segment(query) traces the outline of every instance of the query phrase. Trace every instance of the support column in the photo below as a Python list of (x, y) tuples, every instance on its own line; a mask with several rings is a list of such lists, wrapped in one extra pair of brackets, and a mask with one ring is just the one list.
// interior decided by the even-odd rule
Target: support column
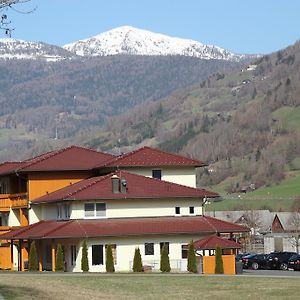
[(55, 259), (55, 243), (54, 239), (52, 239), (51, 244), (52, 250), (51, 248), (52, 258), (52, 271), (55, 272), (55, 267), (56, 269), (55, 262), (56, 264)]
[(24, 271), (24, 250), (25, 252), (23, 240), (20, 239), (19, 242), (19, 250), (20, 254), (19, 259), (20, 257), (19, 262), (19, 271)]
[(42, 245), (42, 241), (40, 240), (38, 245), (38, 249), (39, 263), (39, 271), (42, 272), (43, 266), (42, 267), (43, 259), (43, 253), (42, 249), (43, 251)]
[(10, 248), (11, 252), (10, 250), (11, 258), (11, 271), (15, 270), (14, 269), (14, 265), (13, 250), (13, 240), (11, 240), (11, 246), (10, 244), (11, 250)]

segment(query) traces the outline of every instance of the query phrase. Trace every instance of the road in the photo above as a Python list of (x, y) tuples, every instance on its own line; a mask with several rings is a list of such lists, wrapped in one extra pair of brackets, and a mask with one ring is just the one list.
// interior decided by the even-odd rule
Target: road
[(245, 269), (247, 270), (243, 270), (242, 276), (253, 276), (272, 277), (300, 277), (300, 271), (296, 271), (290, 270), (286, 271), (278, 270), (257, 270)]

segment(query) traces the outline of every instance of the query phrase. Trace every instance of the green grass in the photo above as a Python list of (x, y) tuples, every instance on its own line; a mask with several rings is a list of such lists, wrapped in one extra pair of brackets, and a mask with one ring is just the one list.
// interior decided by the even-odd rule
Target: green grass
[(225, 188), (228, 183), (229, 179), (211, 188), (220, 194), (224, 200), (222, 201), (213, 203), (205, 208), (208, 210), (226, 210), (249, 209), (258, 209), (269, 208), (275, 211), (283, 210), (284, 211), (289, 211), (294, 201), (300, 194), (300, 171), (291, 171), (286, 173), (286, 179), (279, 184), (260, 188), (252, 192), (226, 195)]
[(280, 119), (282, 123), (284, 128), (291, 129), (299, 129), (300, 127), (300, 107), (282, 107), (274, 112), (273, 114), (274, 118)]
[(229, 299), (233, 300), (238, 299), (298, 299), (300, 279), (299, 277), (281, 278), (264, 278), (252, 276), (211, 276), (184, 274), (69, 274), (60, 274), (44, 273), (40, 274), (22, 273), (0, 273), (0, 291), (5, 299), (88, 299), (185, 299)]

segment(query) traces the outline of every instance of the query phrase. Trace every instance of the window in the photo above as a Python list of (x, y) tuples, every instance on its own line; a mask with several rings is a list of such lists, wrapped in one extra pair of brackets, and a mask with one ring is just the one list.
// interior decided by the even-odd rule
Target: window
[[(111, 245), (112, 253), (114, 264), (115, 266), (117, 263), (117, 255), (116, 248), (116, 244), (109, 244)], [(106, 249), (108, 245), (105, 245), (105, 249)]]
[(154, 243), (145, 243), (145, 255), (154, 255)]
[(162, 251), (162, 249), (165, 244), (167, 246), (167, 250), (169, 254), (169, 242), (161, 242), (160, 245), (160, 254)]
[(103, 265), (103, 245), (92, 245), (92, 265)]
[(64, 218), (69, 219), (70, 217), (70, 204), (64, 204)]
[(181, 248), (182, 255), (182, 259), (184, 259), (188, 257), (188, 245), (182, 245)]
[(175, 214), (178, 215), (180, 214), (180, 207), (175, 207)]
[(104, 203), (86, 203), (84, 204), (85, 216), (87, 218), (104, 217), (106, 216), (106, 204)]
[(161, 179), (162, 175), (162, 171), (160, 170), (152, 170), (152, 177), (157, 179)]
[(76, 247), (75, 245), (71, 245), (71, 264), (73, 267), (76, 263), (77, 252)]
[(58, 204), (57, 207), (57, 219), (62, 219), (63, 217), (62, 205), (60, 204)]
[(192, 206), (190, 207), (189, 208), (189, 212), (190, 214), (194, 214), (195, 212), (194, 207)]

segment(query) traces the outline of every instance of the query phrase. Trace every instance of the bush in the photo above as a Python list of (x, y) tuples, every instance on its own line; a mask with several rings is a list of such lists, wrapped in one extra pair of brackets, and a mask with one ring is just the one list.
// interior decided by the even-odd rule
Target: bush
[(223, 263), (222, 256), (222, 252), (220, 247), (217, 247), (215, 253), (215, 274), (224, 274)]
[(112, 248), (110, 244), (108, 246), (107, 244), (106, 251), (106, 272), (110, 272), (111, 273), (115, 272), (114, 263), (113, 255), (112, 254)]
[(138, 247), (135, 250), (134, 258), (133, 263), (133, 272), (141, 272), (143, 271), (142, 262), (140, 251)]
[(161, 258), (160, 265), (160, 271), (163, 272), (169, 272), (171, 271), (169, 257), (167, 244), (164, 244), (162, 248)]
[(57, 247), (56, 254), (56, 258), (55, 271), (59, 271), (63, 272), (64, 270), (64, 263), (63, 252), (62, 248), (60, 244), (58, 244)]
[(193, 273), (197, 273), (196, 259), (196, 255), (193, 242), (192, 240), (189, 245), (188, 252), (188, 262), (187, 269), (188, 271)]
[(84, 241), (82, 247), (82, 252), (81, 265), (81, 269), (83, 272), (87, 272), (89, 271), (88, 254), (87, 248), (86, 241)]
[(29, 271), (38, 271), (39, 269), (37, 253), (35, 243), (35, 241), (32, 241), (30, 246), (29, 261)]

